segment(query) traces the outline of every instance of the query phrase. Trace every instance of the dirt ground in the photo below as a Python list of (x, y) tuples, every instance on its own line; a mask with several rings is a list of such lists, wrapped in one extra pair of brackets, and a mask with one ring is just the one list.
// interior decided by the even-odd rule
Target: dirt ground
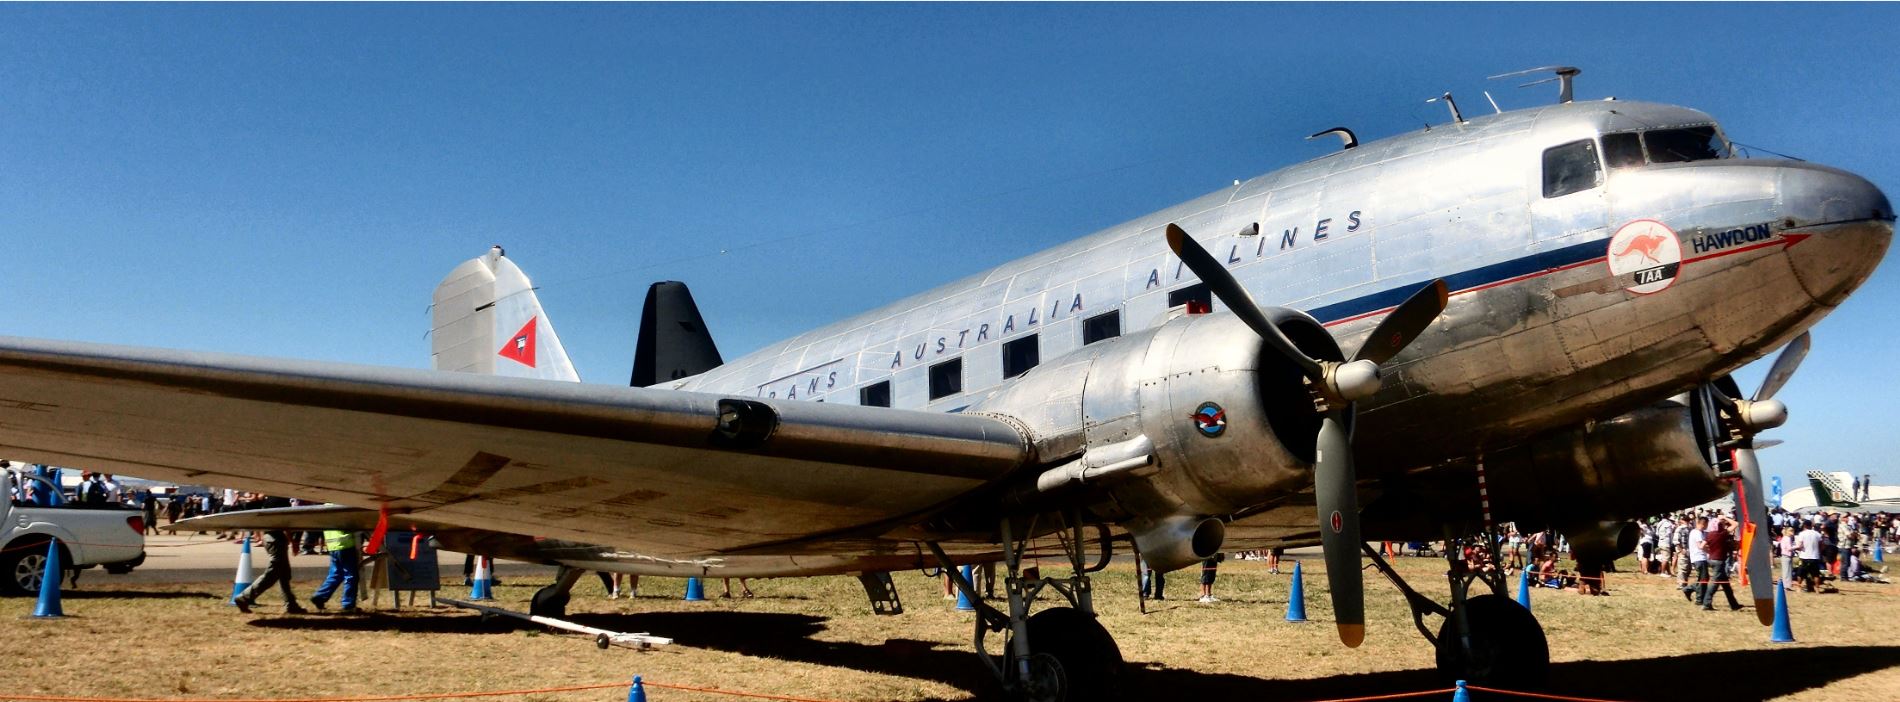
[[(848, 577), (752, 581), (755, 598), (721, 599), (719, 580), (706, 583), (711, 602), (683, 603), (681, 579), (646, 579), (637, 599), (608, 600), (593, 577), (577, 586), (570, 618), (595, 627), (673, 637), (677, 645), (652, 651), (595, 648), (590, 639), (510, 626), (455, 608), (286, 616), (274, 595), (263, 598), (255, 615), (241, 615), (228, 605), (229, 575), (206, 569), (195, 583), (148, 577), (118, 580), (92, 572), (64, 598), (64, 620), (32, 620), (32, 599), (0, 599), (0, 701), (9, 694), (160, 698), (303, 698), (524, 689), (623, 683), (637, 673), (649, 681), (828, 700), (962, 700), (994, 697), (986, 672), (969, 648), (972, 614), (955, 612), (936, 580), (915, 572), (896, 575), (907, 613), (892, 617), (872, 616), (858, 581)], [(1774, 644), (1751, 612), (1695, 610), (1662, 577), (1613, 573), (1607, 597), (1582, 597), (1573, 591), (1533, 590), (1533, 609), (1546, 629), (1555, 663), (1550, 692), (1611, 700), (1712, 699), (1900, 699), (1900, 644), (1891, 641), (1900, 609), (1900, 585), (1846, 584), (1840, 593), (1790, 596), (1796, 644)], [(1317, 700), (1438, 689), (1430, 649), (1414, 629), (1397, 589), (1368, 571), (1368, 636), (1360, 649), (1341, 648), (1331, 625), (1322, 562), (1308, 558), (1305, 585), (1310, 624), (1284, 622), (1290, 576), (1269, 574), (1263, 562), (1230, 560), (1219, 570), (1215, 604), (1194, 603), (1196, 573), (1179, 572), (1169, 585), (1170, 599), (1139, 612), (1132, 567), (1118, 563), (1095, 578), (1097, 606), (1130, 665), (1130, 699)], [(504, 571), (499, 604), (523, 609), (548, 570), (516, 566)], [(1401, 557), (1396, 565), (1420, 591), (1443, 598), (1442, 560)], [(621, 688), (494, 698), (568, 702), (625, 700)], [(665, 702), (737, 699), (669, 689), (649, 689), (651, 699)], [(317, 582), (303, 578), (294, 587), (306, 598)], [(458, 578), (443, 596), (466, 596)]]

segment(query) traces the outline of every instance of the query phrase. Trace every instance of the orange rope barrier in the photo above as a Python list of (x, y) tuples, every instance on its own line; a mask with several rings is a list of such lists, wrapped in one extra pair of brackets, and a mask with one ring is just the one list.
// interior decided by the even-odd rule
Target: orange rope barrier
[(786, 702), (831, 702), (827, 700), (757, 693), (750, 693), (733, 691), (716, 688), (657, 683), (643, 680), (643, 685), (649, 687), (723, 695), (748, 698), (775, 700)]
[(1471, 690), (1497, 694), (1563, 701), (1568, 702), (1618, 702), (1620, 701), (1594, 698), (1567, 696), (1489, 688), (1476, 685), (1467, 684), (1466, 689)]
[(1313, 702), (1371, 702), (1379, 700), (1385, 700), (1448, 694), (1455, 692), (1457, 688), (1446, 688), (1442, 689), (1372, 696), (1318, 700)]
[(593, 690), (630, 687), (630, 682), (609, 683), (536, 689), (472, 692), (430, 693), (403, 695), (325, 698), (106, 698), (63, 696), (29, 695), (10, 693), (0, 693), (0, 700), (14, 700), (24, 702), (390, 702), (394, 701), (463, 698), (492, 697)]

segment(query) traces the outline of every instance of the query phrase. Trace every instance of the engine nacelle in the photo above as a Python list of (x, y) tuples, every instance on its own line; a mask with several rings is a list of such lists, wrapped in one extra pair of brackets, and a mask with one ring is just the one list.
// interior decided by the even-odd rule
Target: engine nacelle
[(1676, 397), (1628, 414), (1540, 437), (1523, 445), (1488, 455), (1486, 461), (1490, 499), (1497, 520), (1570, 529), (1614, 521), (1635, 519), (1699, 504), (1720, 497), (1726, 489), (1717, 478), (1718, 456), (1712, 448), (1717, 438), (1712, 409), (1705, 404), (1703, 392)]
[[(1106, 498), (1090, 508), (1098, 515), (1119, 522), (1136, 535), (1137, 548), (1152, 567), (1164, 570), (1185, 566), (1218, 550), (1222, 530), (1208, 525), (1210, 517), (1229, 515), (1312, 485), (1313, 444), (1319, 420), (1297, 367), (1266, 349), (1260, 337), (1232, 314), (1180, 315), (1155, 328), (1094, 344), (1038, 367), (970, 410), (1006, 415), (1026, 425), (1040, 455), (1053, 464), (1034, 490), (1086, 484)], [(1340, 352), (1329, 334), (1311, 318), (1288, 309), (1267, 309), (1268, 316), (1309, 355), (1337, 360)], [(1151, 461), (1130, 461), (1128, 446), (1151, 446)], [(1111, 468), (1114, 474), (1092, 478), (1092, 471)]]

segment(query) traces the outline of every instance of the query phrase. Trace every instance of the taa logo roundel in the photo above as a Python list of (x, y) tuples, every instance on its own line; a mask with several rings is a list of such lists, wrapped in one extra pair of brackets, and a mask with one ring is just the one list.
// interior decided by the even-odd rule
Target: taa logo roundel
[(1224, 433), (1227, 425), (1224, 411), (1218, 404), (1211, 402), (1203, 402), (1190, 417), (1195, 422), (1195, 427), (1200, 434), (1210, 438), (1217, 437)]
[(1624, 289), (1637, 294), (1650, 294), (1660, 292), (1670, 286), (1679, 275), (1682, 259), (1680, 240), (1675, 232), (1661, 222), (1646, 219), (1633, 221), (1618, 229), (1609, 241), (1607, 263), (1611, 274), (1626, 283)]

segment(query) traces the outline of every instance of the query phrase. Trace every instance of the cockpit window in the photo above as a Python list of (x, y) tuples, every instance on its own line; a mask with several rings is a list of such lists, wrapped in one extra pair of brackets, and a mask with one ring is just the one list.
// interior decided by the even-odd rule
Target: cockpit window
[(1594, 188), (1601, 183), (1601, 173), (1594, 139), (1585, 139), (1546, 149), (1543, 155), (1544, 179), (1543, 195), (1547, 198), (1553, 198)]
[(1714, 126), (1704, 126), (1655, 130), (1643, 133), (1650, 163), (1666, 163), (1685, 162), (1725, 158), (1728, 154), (1727, 144), (1718, 134)]
[(1605, 161), (1609, 168), (1616, 169), (1641, 166), (1646, 164), (1641, 139), (1637, 133), (1624, 133), (1604, 134), (1602, 141)]

